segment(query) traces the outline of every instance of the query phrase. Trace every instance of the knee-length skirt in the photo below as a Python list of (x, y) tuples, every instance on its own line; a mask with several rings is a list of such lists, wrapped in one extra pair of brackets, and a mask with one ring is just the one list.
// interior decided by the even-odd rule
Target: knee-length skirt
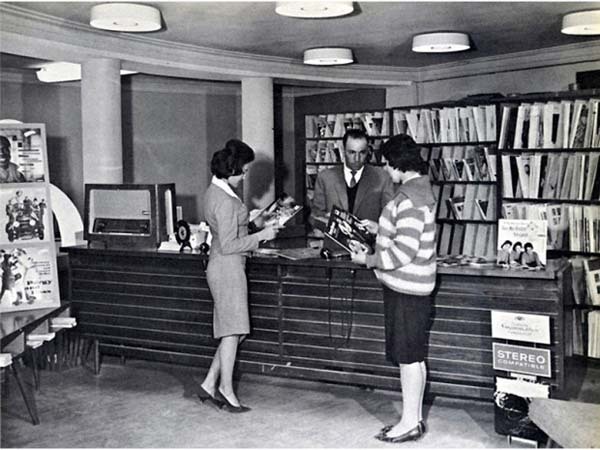
[(213, 334), (216, 339), (226, 336), (248, 334), (250, 329), (248, 302), (247, 280), (245, 272), (245, 262), (246, 256), (239, 255), (219, 255), (209, 260), (207, 271), (207, 280), (214, 303), (213, 328)]

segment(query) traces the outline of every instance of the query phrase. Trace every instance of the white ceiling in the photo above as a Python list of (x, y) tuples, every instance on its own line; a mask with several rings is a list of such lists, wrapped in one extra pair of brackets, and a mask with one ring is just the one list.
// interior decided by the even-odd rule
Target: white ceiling
[[(274, 2), (211, 2), (205, 1), (185, 2), (172, 1), (168, 2), (145, 2), (160, 9), (164, 24), (163, 30), (140, 35), (171, 42), (258, 55), (292, 58), (301, 61), (303, 49), (320, 46), (347, 46), (353, 49), (358, 64), (412, 68), (546, 48), (577, 43), (600, 42), (600, 36), (567, 36), (560, 33), (561, 17), (568, 12), (600, 8), (600, 2), (398, 2), (354, 2), (355, 12), (349, 16), (331, 19), (298, 19), (280, 16), (274, 12)], [(451, 54), (418, 54), (411, 51), (411, 38), (418, 33), (449, 30), (467, 32), (472, 40), (472, 50)], [(88, 25), (90, 8), (100, 2), (14, 2), (17, 6), (56, 17), (65, 21)], [(4, 55), (0, 62), (5, 66), (17, 65), (25, 60)]]

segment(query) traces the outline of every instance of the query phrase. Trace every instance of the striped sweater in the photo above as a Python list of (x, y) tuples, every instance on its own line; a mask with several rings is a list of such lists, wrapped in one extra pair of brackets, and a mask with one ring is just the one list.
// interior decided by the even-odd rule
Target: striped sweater
[(430, 294), (435, 287), (436, 275), (435, 214), (435, 198), (428, 177), (421, 176), (408, 180), (399, 187), (395, 197), (385, 207), (379, 219), (379, 226), (374, 254), (367, 256), (366, 265), (374, 268), (377, 278), (390, 289), (402, 293), (425, 296)]

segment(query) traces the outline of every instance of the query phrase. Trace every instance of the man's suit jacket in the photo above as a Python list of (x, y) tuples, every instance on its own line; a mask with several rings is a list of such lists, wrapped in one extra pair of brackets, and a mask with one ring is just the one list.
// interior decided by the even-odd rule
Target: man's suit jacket
[[(393, 198), (395, 190), (393, 183), (388, 174), (381, 169), (369, 165), (365, 165), (357, 190), (354, 207), (352, 213), (361, 219), (369, 219), (377, 222), (381, 212), (387, 203)], [(344, 177), (343, 166), (338, 166), (333, 168), (324, 170), (319, 173), (316, 181), (311, 213), (313, 225), (322, 229), (327, 223), (325, 216), (329, 213), (334, 205), (348, 211), (348, 201), (346, 184)]]

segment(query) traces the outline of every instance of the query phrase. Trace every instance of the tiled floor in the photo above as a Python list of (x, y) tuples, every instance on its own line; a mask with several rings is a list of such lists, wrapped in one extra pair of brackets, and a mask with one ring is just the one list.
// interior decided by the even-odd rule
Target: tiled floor
[[(115, 359), (107, 359), (98, 377), (85, 368), (43, 373), (42, 389), (37, 395), (41, 424), (32, 426), (16, 386), (11, 384), (2, 403), (2, 447), (88, 447), (133, 448), (145, 447), (194, 448), (252, 447), (381, 448), (390, 446), (374, 439), (373, 435), (385, 424), (397, 421), (401, 410), (401, 396), (397, 393), (337, 385), (245, 374), (240, 381), (238, 391), (240, 398), (254, 408), (250, 413), (236, 415), (217, 410), (199, 402), (194, 395), (204, 370), (138, 361), (129, 361), (123, 366)], [(494, 432), (493, 403), (437, 397), (426, 408), (426, 419), (429, 431), (419, 442), (405, 443), (403, 447), (434, 448), (453, 448), (508, 447), (507, 438)], [(594, 382), (583, 381), (577, 391), (600, 397), (598, 386), (600, 370), (596, 370)]]

